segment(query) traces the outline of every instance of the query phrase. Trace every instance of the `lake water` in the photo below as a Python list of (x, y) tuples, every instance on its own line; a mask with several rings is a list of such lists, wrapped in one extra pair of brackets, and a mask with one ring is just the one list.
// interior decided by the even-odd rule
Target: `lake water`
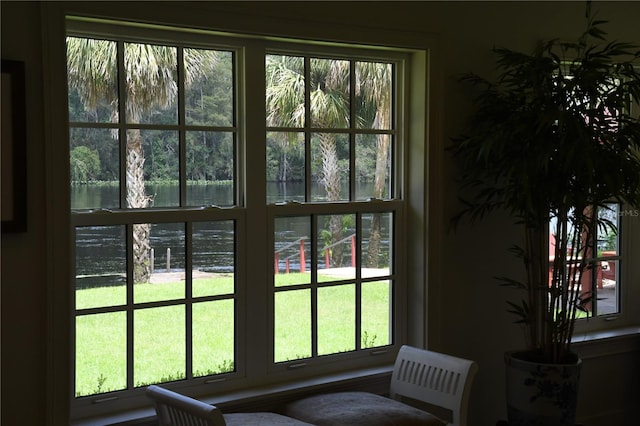
[[(126, 233), (124, 226), (79, 227), (76, 231), (76, 274), (78, 278), (76, 284), (79, 288), (123, 283), (126, 272)], [(234, 229), (232, 221), (216, 222), (198, 222), (193, 224), (192, 241), (192, 268), (208, 272), (234, 272)], [(167, 272), (167, 257), (169, 257), (171, 271), (183, 271), (185, 267), (185, 223), (152, 224), (149, 242), (154, 251), (154, 272)], [(72, 206), (77, 209), (100, 208), (118, 208), (118, 188), (113, 186), (94, 186), (82, 185), (72, 187)], [(233, 205), (233, 189), (231, 185), (194, 185), (187, 188), (190, 205)], [(285, 246), (301, 235), (309, 234), (299, 230), (309, 230), (309, 217), (288, 217), (285, 224), (276, 224), (276, 247)], [(304, 201), (304, 185), (300, 183), (273, 184), (268, 188), (269, 202), (288, 200)], [(178, 185), (159, 185), (148, 189), (148, 193), (154, 194), (154, 207), (178, 206)], [(290, 270), (299, 270), (299, 248), (294, 245), (281, 254), (281, 259), (288, 257)], [(383, 221), (382, 257), (388, 255), (388, 239), (389, 233), (387, 223)], [(312, 188), (312, 194), (321, 194), (323, 190), (318, 184)], [(367, 193), (372, 189), (362, 186), (358, 193)], [(363, 220), (363, 228), (367, 229), (368, 224), (366, 216)], [(306, 268), (310, 268), (310, 260), (307, 253)], [(350, 246), (345, 251), (345, 257), (350, 256)], [(350, 259), (345, 258), (345, 265), (350, 263)], [(366, 235), (362, 241), (366, 246)]]

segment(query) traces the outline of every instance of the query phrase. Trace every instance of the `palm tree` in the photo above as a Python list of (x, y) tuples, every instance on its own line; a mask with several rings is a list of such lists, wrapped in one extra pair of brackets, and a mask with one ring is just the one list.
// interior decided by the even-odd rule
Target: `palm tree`
[[(83, 38), (67, 37), (67, 64), (69, 85), (78, 91), (81, 99), (86, 108), (94, 109), (101, 105), (111, 105), (111, 122), (118, 122), (118, 101), (124, 102), (127, 123), (140, 123), (144, 116), (156, 108), (167, 109), (175, 102), (179, 90), (177, 75), (178, 71), (177, 52), (175, 47), (147, 44), (123, 43), (124, 71), (124, 99), (120, 99), (117, 88), (118, 76), (118, 43), (110, 41)], [(126, 153), (126, 208), (148, 208), (154, 199), (145, 193), (144, 163), (145, 159), (140, 129), (130, 129), (127, 134)], [(133, 228), (134, 282), (148, 282), (150, 275), (150, 245), (149, 240), (150, 226), (146, 224), (137, 224)], [(216, 59), (216, 51), (185, 49), (184, 59), (185, 77), (185, 86), (189, 85), (196, 79), (208, 74)], [(117, 138), (117, 132), (113, 131), (113, 136)]]
[[(371, 128), (385, 130), (391, 128), (391, 96), (392, 68), (391, 64), (371, 62), (358, 62), (356, 74), (358, 79), (357, 90), (362, 99), (364, 111), (370, 110), (375, 112)], [(390, 134), (381, 133), (377, 135), (376, 150), (376, 161), (373, 197), (382, 199), (385, 195), (387, 176), (387, 167), (390, 142)], [(381, 213), (374, 213), (372, 217), (371, 232), (365, 266), (376, 269), (379, 265), (379, 256), (381, 236)]]
[[(287, 56), (269, 56), (267, 63), (267, 90), (266, 95), (267, 113), (267, 125), (274, 127), (302, 128), (305, 123), (305, 83), (303, 58)], [(349, 97), (349, 61), (318, 59), (311, 59), (309, 88), (310, 92), (310, 114), (313, 127), (323, 129), (344, 128), (348, 127), (350, 118)], [(324, 186), (328, 201), (338, 201), (341, 195), (341, 181), (335, 132), (321, 132), (317, 134), (322, 156), (322, 167), (320, 181)], [(343, 236), (342, 216), (338, 215), (331, 215), (329, 222), (330, 243), (342, 240)], [(337, 266), (342, 265), (343, 245), (335, 245), (332, 251), (332, 263)], [(296, 135), (291, 133), (292, 139)]]

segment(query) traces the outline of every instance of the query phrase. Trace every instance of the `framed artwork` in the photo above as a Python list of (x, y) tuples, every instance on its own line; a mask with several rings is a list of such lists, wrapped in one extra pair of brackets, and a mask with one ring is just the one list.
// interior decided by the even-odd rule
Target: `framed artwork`
[(2, 233), (26, 231), (27, 220), (26, 181), (26, 108), (25, 99), (25, 73), (24, 62), (2, 59), (1, 68), (1, 106), (0, 175), (1, 190), (0, 194), (1, 202), (0, 208)]

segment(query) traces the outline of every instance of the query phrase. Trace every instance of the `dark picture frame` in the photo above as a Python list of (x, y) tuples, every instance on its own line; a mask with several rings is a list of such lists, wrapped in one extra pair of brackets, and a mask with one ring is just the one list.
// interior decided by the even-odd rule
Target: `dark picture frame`
[(26, 181), (27, 177), (26, 164), (26, 133), (25, 70), (24, 62), (19, 61), (2, 59), (1, 66), (1, 138), (0, 142), (1, 178), (1, 233), (18, 232), (25, 232), (27, 227), (27, 212)]

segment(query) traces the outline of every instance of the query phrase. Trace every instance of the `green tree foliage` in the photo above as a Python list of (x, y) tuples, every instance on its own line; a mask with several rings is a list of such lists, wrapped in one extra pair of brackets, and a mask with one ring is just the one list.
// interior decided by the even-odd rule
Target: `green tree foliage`
[(70, 172), (72, 182), (85, 183), (96, 180), (100, 172), (100, 159), (97, 150), (91, 149), (85, 146), (78, 146), (70, 151)]

